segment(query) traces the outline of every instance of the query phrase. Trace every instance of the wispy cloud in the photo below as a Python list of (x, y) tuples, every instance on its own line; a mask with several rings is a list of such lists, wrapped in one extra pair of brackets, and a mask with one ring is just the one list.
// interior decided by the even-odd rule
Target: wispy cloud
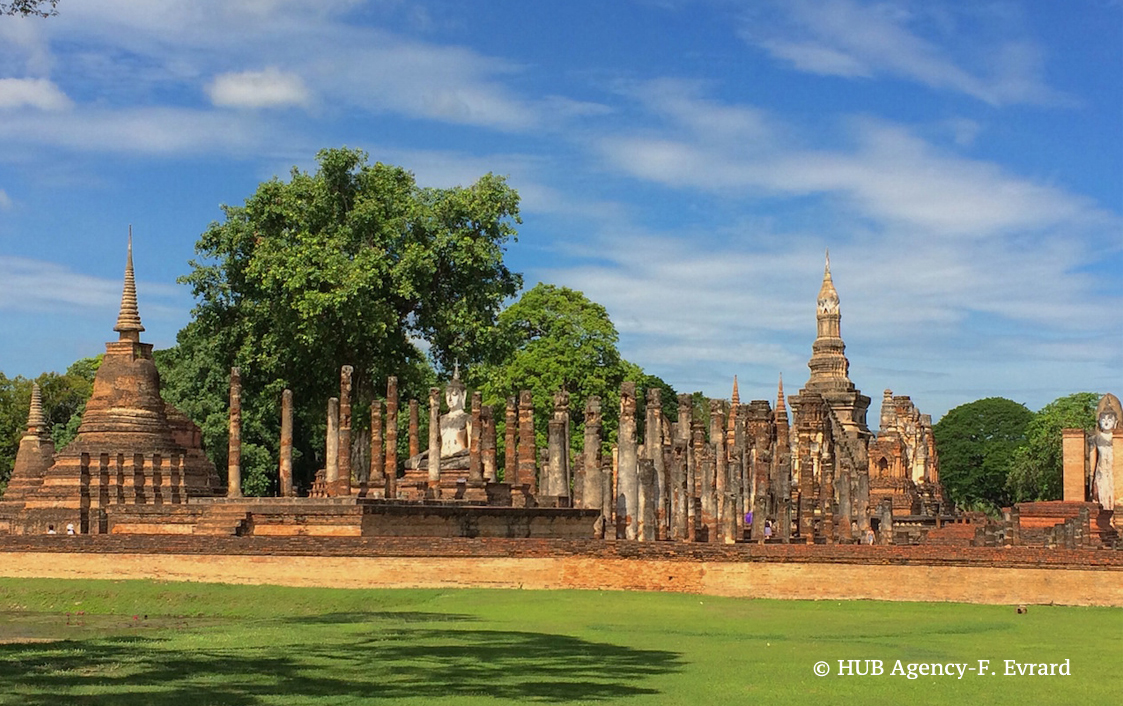
[[(119, 306), (121, 294), (121, 280), (102, 278), (85, 274), (55, 263), (18, 257), (0, 256), (0, 310), (41, 313), (50, 312), (73, 313), (76, 308), (111, 313)], [(185, 307), (175, 305), (174, 300), (183, 299), (184, 293), (178, 286), (138, 280), (137, 287), (143, 315), (164, 316), (182, 316)]]
[(979, 237), (1001, 232), (1032, 231), (1068, 224), (1110, 223), (1116, 220), (1085, 197), (1008, 173), (993, 163), (967, 158), (935, 147), (901, 125), (865, 117), (843, 121), (850, 145), (832, 149), (809, 149), (787, 128), (773, 126), (779, 122), (753, 108), (723, 105), (680, 92), (668, 99), (664, 81), (653, 93), (664, 98), (643, 101), (667, 126), (665, 130), (625, 133), (604, 137), (595, 144), (609, 166), (632, 176), (670, 186), (722, 193), (793, 196), (830, 194), (843, 198), (854, 210), (877, 221), (937, 233), (944, 237)]
[(45, 111), (63, 111), (68, 109), (72, 106), (72, 102), (54, 83), (46, 79), (22, 78), (6, 78), (0, 80), (0, 110), (29, 107)]
[(307, 105), (310, 99), (310, 92), (302, 79), (297, 74), (281, 71), (275, 67), (270, 67), (263, 70), (220, 74), (208, 85), (206, 90), (214, 105), (224, 107), (247, 108), (259, 108)]
[(124, 52), (150, 66), (162, 67), (163, 73), (189, 82), (194, 77), (215, 77), (202, 87), (216, 106), (255, 107), (307, 104), (313, 91), (332, 107), (356, 107), (375, 113), (389, 113), (441, 122), (486, 127), (503, 131), (523, 131), (555, 120), (559, 115), (579, 115), (600, 109), (594, 104), (557, 97), (527, 98), (508, 88), (504, 78), (522, 72), (521, 66), (461, 46), (445, 45), (402, 37), (386, 30), (349, 23), (347, 13), (356, 6), (355, 2), (302, 3), (277, 0), (237, 3), (208, 0), (188, 4), (169, 2), (130, 2), (119, 0), (113, 8), (76, 3), (57, 26), (69, 36), (81, 37), (92, 46), (88, 54)]
[(288, 137), (282, 127), (272, 125), (267, 133), (262, 128), (261, 119), (241, 114), (169, 107), (113, 108), (87, 108), (62, 114), (15, 114), (0, 122), (0, 142), (7, 141), (26, 145), (32, 143), (61, 147), (82, 152), (117, 152), (130, 154), (225, 153), (238, 153), (296, 139)]
[(957, 29), (955, 20), (945, 13), (935, 23), (932, 16), (912, 10), (908, 4), (889, 2), (865, 3), (852, 0), (786, 0), (775, 5), (776, 13), (758, 13), (746, 21), (742, 29), (743, 38), (799, 71), (850, 78), (890, 77), (914, 81), (936, 89), (960, 92), (993, 105), (1022, 103), (1041, 104), (1072, 103), (1070, 98), (1044, 84), (1041, 51), (1029, 40), (1014, 38), (999, 42), (981, 66), (970, 66), (970, 62), (956, 57), (952, 47)]

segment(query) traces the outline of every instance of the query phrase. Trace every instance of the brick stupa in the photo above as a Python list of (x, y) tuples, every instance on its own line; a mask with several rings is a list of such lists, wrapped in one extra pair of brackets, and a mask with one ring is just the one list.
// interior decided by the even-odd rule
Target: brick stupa
[(152, 345), (140, 342), (142, 326), (137, 305), (130, 236), (120, 311), (115, 328), (120, 339), (107, 343), (77, 435), (66, 447), (54, 455), (37, 394), (33, 395), (27, 432), (21, 444), (8, 491), (0, 502), (0, 529), (16, 533), (43, 533), (53, 524), (58, 532), (70, 523), (81, 533), (105, 531), (105, 515), (114, 505), (185, 504), (189, 497), (209, 497), (223, 493), (214, 467), (201, 450), (201, 432), (187, 417), (163, 400), (160, 393), (160, 379), (152, 357)]

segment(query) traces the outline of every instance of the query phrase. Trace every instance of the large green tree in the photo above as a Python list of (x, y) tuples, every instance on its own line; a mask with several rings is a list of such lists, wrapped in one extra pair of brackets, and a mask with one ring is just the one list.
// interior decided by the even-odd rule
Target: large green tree
[(1026, 429), (1026, 441), (1014, 453), (1007, 482), (1008, 489), (1015, 502), (1047, 500), (1059, 500), (1063, 497), (1062, 430), (1066, 428), (1081, 428), (1090, 433), (1095, 425), (1095, 411), (1100, 395), (1095, 393), (1081, 392), (1058, 398), (1034, 414)]
[[(469, 382), (481, 388), (485, 404), (493, 404), (501, 420), (506, 398), (526, 388), (534, 395), (537, 444), (545, 445), (548, 420), (552, 417), (554, 392), (564, 389), (569, 395), (571, 418), (571, 444), (574, 449), (581, 447), (585, 403), (592, 396), (601, 397), (604, 437), (606, 444), (615, 439), (619, 414), (619, 389), (624, 380), (636, 382), (641, 394), (644, 388), (658, 386), (663, 390), (665, 409), (674, 410), (674, 390), (657, 377), (646, 375), (641, 368), (622, 359), (617, 347), (618, 333), (603, 306), (590, 300), (581, 292), (564, 287), (539, 283), (499, 315), (497, 342), (498, 360), (469, 371)], [(642, 423), (643, 399), (639, 399), (637, 410)]]
[(243, 206), (224, 206), (225, 221), (213, 223), (198, 241), (191, 273), (184, 278), (198, 299), (191, 322), (179, 333), (177, 347), (159, 359), (169, 400), (202, 425), (210, 454), (220, 468), (225, 467), (227, 384), (230, 366), (241, 368), (243, 387), (243, 460), (246, 492), (268, 493), (276, 459), (281, 390), (293, 388), (296, 417), (296, 476), (306, 482), (321, 460), (325, 403), (338, 390), (340, 366), (354, 366), (355, 425), (362, 428), (367, 403), (384, 392), (386, 376), (398, 375), (404, 396), (420, 395), (432, 376), (429, 361), (448, 371), (455, 359), (467, 366), (492, 360), (494, 323), (502, 302), (517, 293), (522, 279), (505, 265), (502, 257), (519, 221), (517, 193), (501, 178), (488, 173), (468, 188), (422, 189), (406, 169), (368, 161), (363, 151), (330, 148), (319, 153), (316, 173), (293, 170), (290, 179), (264, 181)]
[(1026, 437), (1026, 429), (1033, 417), (1033, 413), (1021, 404), (1005, 398), (993, 397), (979, 400), (956, 407), (943, 416), (933, 427), (940, 458), (940, 479), (948, 496), (960, 507), (994, 510), (1008, 504), (1010, 500), (1006, 482), (1015, 450), (1023, 443)]

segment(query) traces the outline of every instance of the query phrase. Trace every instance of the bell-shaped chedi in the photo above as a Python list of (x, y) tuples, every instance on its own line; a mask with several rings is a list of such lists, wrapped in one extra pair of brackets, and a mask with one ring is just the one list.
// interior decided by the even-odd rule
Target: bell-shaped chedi
[(97, 532), (100, 518), (115, 505), (185, 504), (189, 497), (213, 496), (222, 492), (214, 467), (202, 452), (200, 431), (186, 416), (165, 403), (160, 394), (160, 379), (152, 357), (152, 345), (140, 342), (140, 334), (144, 329), (138, 312), (130, 237), (120, 312), (114, 330), (120, 334), (117, 341), (107, 343), (77, 435), (71, 443), (58, 452), (36, 488), (27, 490), (19, 516), (9, 521), (11, 532), (45, 532), (49, 523), (60, 527), (72, 522), (83, 532)]

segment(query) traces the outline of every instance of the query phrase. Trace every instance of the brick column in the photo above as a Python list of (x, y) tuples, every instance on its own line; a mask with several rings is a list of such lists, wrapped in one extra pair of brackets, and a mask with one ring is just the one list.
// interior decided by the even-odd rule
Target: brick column
[(233, 367), (230, 372), (229, 395), (229, 433), (228, 456), (228, 484), (227, 497), (242, 497), (241, 482), (241, 389), (240, 372), (237, 367)]
[(656, 516), (655, 499), (656, 487), (654, 462), (645, 455), (638, 460), (637, 476), (638, 480), (638, 495), (637, 514), (638, 522), (637, 541), (655, 541), (655, 520)]
[(655, 515), (655, 536), (659, 539), (666, 539), (669, 535), (668, 527), (669, 519), (669, 495), (667, 487), (667, 472), (664, 454), (663, 433), (664, 421), (662, 411), (661, 389), (654, 387), (647, 390), (646, 395), (645, 447), (646, 455), (654, 464), (655, 481), (654, 507)]
[(352, 420), (351, 399), (353, 367), (348, 364), (341, 367), (340, 390), (340, 415), (338, 465), (339, 471), (338, 487), (334, 493), (338, 495), (351, 495), (352, 466), (351, 459), (351, 442)]
[(581, 507), (599, 509), (603, 503), (601, 495), (603, 484), (601, 477), (601, 406), (599, 397), (593, 396), (587, 399), (584, 415), (584, 435), (583, 456), (584, 472)]
[(338, 398), (333, 397), (328, 400), (325, 448), (325, 475), (326, 491), (329, 496), (334, 495), (336, 485), (339, 479), (338, 457), (339, 453), (339, 402)]
[(282, 394), (282, 411), (280, 449), (279, 480), (279, 492), (281, 497), (290, 497), (294, 496), (292, 481), (292, 446), (293, 442), (292, 397), (292, 391), (286, 388)]
[(395, 499), (397, 494), (396, 485), (398, 467), (397, 444), (398, 418), (398, 380), (394, 375), (387, 379), (386, 409), (385, 457), (384, 470), (387, 479), (386, 484), (386, 497)]
[(471, 393), (471, 428), (469, 432), (469, 459), (468, 482), (475, 484), (482, 484), (484, 480), (481, 447), (481, 436), (483, 420), (482, 411), (482, 397), (479, 391)]
[(535, 438), (533, 397), (530, 390), (520, 391), (518, 411), (518, 484), (527, 485), (531, 495), (538, 495), (538, 483), (536, 475), (536, 443)]
[(483, 471), (484, 482), (497, 482), (496, 431), (493, 407), (489, 405), (483, 405), (481, 411), (482, 424), (481, 433), (481, 451)]
[(386, 481), (383, 434), (383, 422), (382, 401), (376, 400), (371, 403), (370, 416), (371, 442), (370, 451), (370, 465), (368, 475), (368, 494), (370, 488), (376, 489), (376, 494), (382, 494), (385, 490)]
[(429, 423), (428, 446), (428, 481), (429, 495), (433, 497), (440, 497), (440, 472), (441, 440), (439, 423), (440, 411), (440, 388), (432, 387), (429, 391)]
[(837, 535), (841, 542), (849, 542), (853, 539), (852, 530), (851, 477), (849, 466), (844, 463), (839, 465), (839, 475), (837, 485), (837, 491), (839, 503), (838, 517), (835, 522)]
[(518, 415), (515, 396), (507, 397), (505, 412), (505, 465), (504, 482), (513, 486), (518, 484), (518, 461), (517, 450), (518, 428)]
[(1086, 437), (1084, 429), (1062, 429), (1062, 436), (1063, 500), (1070, 502), (1083, 502), (1087, 499), (1086, 488), (1087, 475), (1086, 468)]
[(725, 518), (728, 508), (725, 502), (728, 484), (727, 465), (727, 457), (725, 445), (726, 437), (726, 426), (722, 400), (711, 399), (709, 403), (710, 407), (710, 438), (713, 454), (712, 488), (710, 495), (710, 518), (708, 522), (708, 538), (711, 543), (718, 543), (723, 541), (722, 537)]
[(410, 399), (408, 406), (408, 448), (409, 458), (414, 458), (420, 454), (419, 431), (419, 404), (417, 399)]
[(548, 423), (547, 446), (547, 466), (544, 473), (543, 494), (548, 496), (570, 498), (569, 442), (568, 438), (569, 394), (560, 389), (554, 396), (554, 411)]
[(636, 442), (636, 387), (634, 382), (626, 381), (621, 385), (620, 395), (621, 403), (618, 436), (619, 457), (618, 461), (617, 522), (618, 528), (623, 530), (623, 538), (630, 540), (637, 539), (639, 527), (639, 493), (638, 460)]
[(687, 464), (687, 453), (688, 445), (685, 439), (677, 433), (673, 440), (669, 472), (670, 478), (669, 486), (670, 498), (670, 539), (677, 541), (685, 541), (687, 537), (687, 494), (686, 490)]
[(689, 426), (691, 437), (691, 442), (688, 448), (687, 465), (687, 491), (686, 495), (687, 507), (687, 541), (692, 542), (698, 541), (698, 530), (701, 523), (698, 516), (698, 511), (699, 470), (700, 465), (704, 465), (702, 460), (705, 443), (703, 425), (699, 422), (691, 422)]

